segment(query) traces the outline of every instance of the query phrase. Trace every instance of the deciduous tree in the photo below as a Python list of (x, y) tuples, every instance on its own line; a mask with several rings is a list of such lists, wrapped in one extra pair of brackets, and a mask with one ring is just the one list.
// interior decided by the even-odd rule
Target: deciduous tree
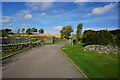
[(62, 30), (60, 31), (62, 39), (63, 38), (64, 38), (68, 39), (71, 34), (71, 32), (73, 32), (74, 31), (72, 27), (73, 26), (66, 26), (62, 27)]
[(23, 34), (25, 30), (25, 29), (24, 27), (21, 31)]
[(41, 28), (39, 31), (39, 33), (43, 34), (44, 32), (45, 31)]
[(29, 27), (26, 31), (27, 34), (32, 34), (32, 31)]
[(79, 41), (80, 41), (80, 36), (82, 32), (82, 30), (83, 24), (81, 23), (82, 24), (78, 24), (76, 34), (76, 40)]
[(18, 29), (17, 34), (19, 34), (20, 30), (21, 29)]

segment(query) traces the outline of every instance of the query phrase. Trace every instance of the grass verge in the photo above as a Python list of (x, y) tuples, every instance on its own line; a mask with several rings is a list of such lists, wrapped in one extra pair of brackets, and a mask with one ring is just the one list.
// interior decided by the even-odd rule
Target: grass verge
[(20, 51), (14, 51), (2, 54), (0, 54), (0, 59), (4, 58), (11, 55), (15, 54), (22, 51), (23, 50), (18, 50)]
[(81, 50), (82, 47), (73, 47), (66, 46), (62, 47), (62, 49), (68, 57), (72, 60), (73, 60), (74, 63), (86, 74), (88, 78), (118, 78), (118, 55), (110, 54), (102, 54), (93, 52), (85, 51)]

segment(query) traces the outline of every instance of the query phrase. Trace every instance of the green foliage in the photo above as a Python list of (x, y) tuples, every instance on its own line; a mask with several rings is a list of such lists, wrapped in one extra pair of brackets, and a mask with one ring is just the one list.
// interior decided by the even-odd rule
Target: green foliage
[(98, 40), (97, 33), (93, 30), (87, 30), (85, 31), (84, 31), (83, 35), (82, 42), (90, 45), (93, 44), (97, 44), (97, 40), (98, 42), (97, 38)]
[(120, 29), (115, 29), (117, 30), (113, 30), (109, 31), (111, 34), (116, 35), (120, 34)]
[(93, 30), (86, 30), (85, 32), (84, 30), (82, 42), (89, 44), (89, 45), (93, 44), (106, 45), (111, 44), (109, 43), (113, 42), (113, 37), (111, 33), (106, 30), (95, 31)]
[(43, 34), (44, 32), (45, 31), (41, 28), (39, 31), (40, 34)]
[(4, 29), (5, 32), (8, 33), (12, 31), (11, 29)]
[(76, 40), (79, 41), (80, 41), (80, 36), (82, 32), (82, 30), (83, 24), (81, 23), (82, 24), (78, 24), (76, 34)]
[(73, 26), (66, 26), (62, 27), (62, 30), (60, 31), (62, 39), (63, 38), (64, 38), (68, 39), (69, 37), (70, 35), (71, 37), (71, 32), (73, 32), (74, 31), (72, 27)]
[(17, 34), (19, 34), (20, 30), (21, 29), (18, 29)]
[(1, 37), (7, 37), (8, 35), (8, 34), (5, 30), (1, 30), (2, 34)]
[(120, 47), (120, 34), (117, 34), (116, 37), (115, 41), (115, 45), (118, 45), (116, 46)]
[(0, 33), (3, 33), (1, 34), (0, 35), (2, 37), (7, 37), (9, 33), (11, 33), (12, 30), (10, 29), (2, 29), (1, 31), (0, 29)]
[(23, 34), (25, 30), (25, 29), (24, 27), (21, 31)]
[(30, 35), (31, 33), (32, 35), (32, 31), (29, 27), (26, 31), (26, 33)]
[(111, 33), (106, 30), (100, 30), (98, 33), (97, 31), (98, 37), (97, 41), (98, 39), (98, 44), (101, 45), (107, 45), (111, 43), (113, 39), (113, 37)]
[(32, 28), (31, 31), (35, 33), (36, 31), (37, 33), (37, 29), (36, 28)]

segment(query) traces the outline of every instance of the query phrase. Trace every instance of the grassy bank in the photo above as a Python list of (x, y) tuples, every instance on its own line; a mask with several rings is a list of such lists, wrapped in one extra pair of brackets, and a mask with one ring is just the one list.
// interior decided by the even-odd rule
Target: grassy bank
[(118, 55), (110, 54), (102, 54), (93, 52), (85, 51), (81, 50), (82, 47), (69, 47), (66, 46), (62, 47), (62, 49), (69, 58), (72, 59), (75, 64), (89, 77), (87, 78), (117, 78), (118, 76)]

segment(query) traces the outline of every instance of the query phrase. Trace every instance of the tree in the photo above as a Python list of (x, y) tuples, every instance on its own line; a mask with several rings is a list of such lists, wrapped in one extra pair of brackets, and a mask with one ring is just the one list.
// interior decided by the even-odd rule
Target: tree
[(38, 33), (37, 32), (37, 30), (36, 28), (34, 32)]
[(98, 42), (97, 38), (98, 40), (97, 33), (93, 30), (86, 30), (85, 32), (84, 30), (82, 41), (83, 42), (90, 45), (93, 44), (97, 44), (98, 43), (97, 40)]
[(32, 32), (34, 32), (34, 33), (38, 31), (36, 30), (38, 29), (32, 28)]
[(83, 24), (81, 23), (82, 24), (78, 24), (76, 34), (76, 40), (79, 41), (80, 41), (80, 36), (82, 32), (82, 30)]
[(120, 34), (120, 29), (115, 29), (117, 30), (113, 30), (109, 31), (111, 34), (116, 35)]
[(98, 31), (98, 44), (101, 45), (107, 45), (111, 43), (113, 39), (113, 37), (111, 33), (106, 30), (102, 30)]
[(68, 39), (71, 34), (71, 32), (73, 32), (74, 31), (72, 27), (73, 26), (66, 26), (62, 27), (62, 30), (60, 31), (62, 39), (63, 38), (64, 38)]
[(2, 33), (0, 36), (3, 37), (7, 37), (8, 35), (12, 30), (10, 29), (2, 29), (1, 31), (0, 29), (0, 33)]
[(0, 30), (0, 33), (2, 33), (0, 36), (3, 37), (7, 37), (8, 35), (8, 33), (4, 30)]
[(32, 34), (32, 31), (29, 27), (26, 31), (27, 34)]
[(25, 30), (25, 29), (24, 27), (21, 31), (23, 34)]
[(19, 35), (20, 30), (19, 28), (17, 32)]
[(5, 32), (8, 33), (12, 31), (11, 29), (4, 29)]
[(120, 46), (120, 34), (117, 34), (116, 36), (115, 43), (119, 48)]
[(89, 45), (93, 44), (104, 45), (112, 44), (110, 43), (114, 42), (113, 39), (113, 35), (109, 32), (106, 30), (95, 31), (93, 30), (87, 30), (85, 31), (84, 31), (83, 35), (83, 39), (82, 39), (84, 43), (91, 44)]
[(39, 33), (43, 34), (44, 32), (45, 31), (41, 28), (39, 31)]

